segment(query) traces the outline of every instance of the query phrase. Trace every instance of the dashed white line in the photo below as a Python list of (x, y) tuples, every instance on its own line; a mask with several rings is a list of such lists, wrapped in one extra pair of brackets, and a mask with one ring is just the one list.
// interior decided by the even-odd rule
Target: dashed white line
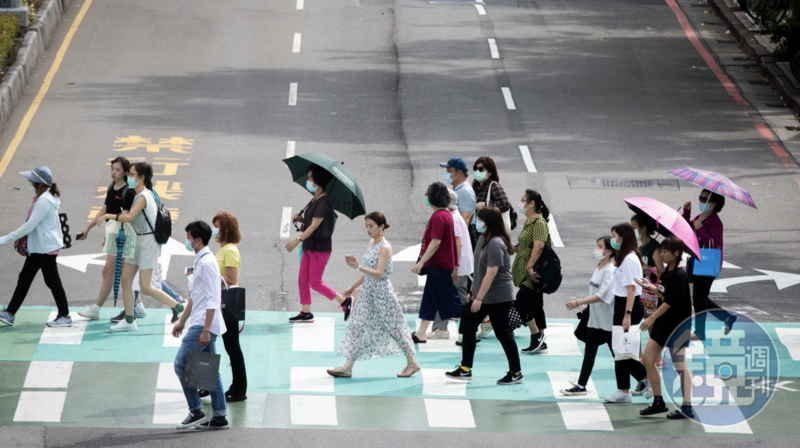
[(285, 239), (290, 237), (290, 229), (292, 217), (292, 207), (283, 207), (281, 223), (280, 232), (280, 238)]
[(499, 53), (498, 48), (496, 42), (496, 40), (492, 38), (488, 38), (488, 42), (492, 59), (499, 59)]
[(292, 51), (294, 53), (299, 53), (301, 48), (301, 33), (295, 33), (294, 35)]
[(297, 0), (296, 7), (297, 10), (303, 10), (304, 8), (304, 0)]
[(475, 6), (477, 10), (479, 15), (486, 15), (486, 11), (483, 5), (479, 4), (476, 4)]
[(286, 158), (290, 158), (295, 156), (296, 148), (296, 141), (287, 141)]
[(298, 83), (290, 83), (290, 88), (288, 105), (291, 106), (296, 106), (297, 102), (297, 97)]
[(506, 87), (501, 87), (501, 90), (503, 94), (507, 107), (510, 110), (514, 110), (516, 109), (514, 101), (510, 91), (510, 88)]
[(476, 3), (482, 4), (486, 3), (482, 0), (475, 0)]
[(527, 145), (520, 145), (519, 148), (524, 162), (528, 171), (529, 172), (536, 173), (537, 171), (531, 156), (529, 149)]
[(565, 247), (561, 239), (552, 213), (551, 213), (549, 217), (548, 226), (553, 247)]

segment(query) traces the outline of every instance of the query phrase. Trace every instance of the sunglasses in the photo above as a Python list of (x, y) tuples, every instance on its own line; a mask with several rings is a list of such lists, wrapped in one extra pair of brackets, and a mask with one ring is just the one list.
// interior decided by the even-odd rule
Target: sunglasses
[(486, 169), (482, 166), (478, 167), (479, 166), (473, 166), (473, 171), (478, 171), (482, 172)]
[(702, 203), (707, 203), (710, 197), (710, 195), (705, 197), (701, 195), (700, 197), (699, 195), (699, 201)]

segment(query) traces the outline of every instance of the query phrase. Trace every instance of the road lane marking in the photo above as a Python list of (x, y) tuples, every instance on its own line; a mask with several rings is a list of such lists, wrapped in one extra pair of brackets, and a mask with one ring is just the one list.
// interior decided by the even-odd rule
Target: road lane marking
[(434, 428), (476, 428), (471, 406), (470, 400), (452, 399), (438, 399), (424, 398), (429, 427)]
[(303, 10), (304, 8), (304, 0), (297, 0), (296, 5), (296, 9), (299, 10)]
[(486, 3), (482, 0), (475, 0), (475, 2), (480, 4), (484, 4)]
[(174, 370), (174, 363), (159, 363), (159, 366), (157, 378), (157, 390), (177, 390), (182, 391), (182, 385)]
[(564, 247), (564, 245), (559, 234), (552, 212), (549, 217), (548, 226), (553, 247)]
[(290, 158), (295, 156), (296, 152), (296, 141), (287, 141), (286, 158)]
[(614, 431), (614, 429), (609, 416), (603, 404), (599, 403), (558, 402), (558, 404), (564, 424), (568, 430)]
[(67, 391), (21, 391), (13, 422), (60, 422), (66, 398)]
[(291, 425), (298, 425), (337, 426), (338, 422), (336, 410), (336, 396), (306, 395), (290, 395), (290, 407)]
[(488, 38), (488, 42), (490, 49), (491, 58), (494, 59), (499, 59), (499, 53), (498, 48), (496, 42), (496, 40), (492, 38)]
[[(421, 372), (423, 380), (423, 386), (422, 395), (447, 396), (466, 396), (466, 392), (467, 382), (448, 378), (444, 374), (449, 370), (445, 369), (433, 369), (423, 368)], [(454, 344), (453, 341), (449, 341)]]
[(543, 356), (583, 356), (574, 334), (574, 328), (572, 324), (566, 323), (553, 323), (547, 326), (546, 336), (546, 340), (548, 347), (548, 353), (540, 355)]
[(290, 86), (289, 98), (288, 105), (291, 106), (296, 106), (297, 102), (297, 97), (298, 83), (291, 83)]
[(281, 223), (280, 234), (280, 238), (285, 239), (290, 237), (290, 230), (292, 218), (292, 207), (283, 207)]
[(567, 396), (560, 393), (560, 390), (564, 389), (568, 389), (572, 387), (571, 382), (577, 383), (580, 375), (580, 372), (547, 371), (547, 373), (551, 386), (554, 398), (561, 400), (562, 399), (571, 400), (578, 399), (599, 400), (599, 396), (591, 377), (589, 379), (586, 385), (587, 395), (579, 396)]
[(34, 361), (32, 361), (29, 366), (23, 387), (26, 388), (67, 388), (69, 383), (73, 362)]
[(183, 339), (187, 331), (185, 329), (179, 338), (172, 337), (172, 330), (175, 324), (171, 322), (172, 316), (171, 314), (165, 314), (165, 323), (164, 332), (163, 347), (180, 347)]
[(528, 171), (529, 172), (536, 173), (537, 171), (531, 156), (529, 149), (527, 145), (520, 145), (519, 148), (524, 162)]
[(57, 52), (52, 65), (47, 73), (39, 90), (28, 110), (23, 118), (11, 143), (0, 161), (0, 179), (2, 177), (25, 135), (34, 116), (48, 91), (54, 77), (59, 69), (68, 48), (83, 19), (92, 3), (92, 0), (85, 0)]
[(775, 331), (780, 341), (786, 348), (789, 353), (792, 360), (796, 361), (800, 361), (800, 328), (775, 327)]
[(294, 36), (292, 51), (294, 53), (299, 53), (301, 48), (301, 33), (295, 33)]
[(501, 90), (503, 94), (507, 108), (510, 110), (516, 110), (515, 104), (512, 97), (510, 90), (510, 88), (506, 87), (501, 87)]
[[(77, 313), (71, 315), (73, 323), (71, 327), (45, 327), (40, 338), (39, 344), (80, 345), (88, 324), (88, 319), (80, 317)], [(54, 311), (49, 314), (48, 321), (54, 320), (57, 316), (58, 312)]]
[(326, 367), (303, 367), (291, 366), (290, 387), (290, 392), (309, 392), (334, 393), (334, 378), (326, 373)]
[(185, 417), (187, 413), (187, 402), (183, 393), (165, 392), (156, 392), (155, 397), (152, 424), (176, 424), (182, 421)]
[(292, 351), (306, 351), (329, 352), (334, 351), (334, 337), (335, 323), (334, 318), (320, 317), (316, 317), (314, 324), (303, 323), (293, 324), (292, 329)]
[(476, 4), (475, 6), (477, 10), (479, 15), (486, 15), (486, 12), (484, 6), (480, 4)]
[[(454, 320), (449, 320), (447, 327), (452, 339), (428, 339), (425, 344), (418, 344), (418, 352), (452, 353), (460, 353), (460, 347), (455, 345), (455, 340), (457, 340), (458, 328)], [(421, 321), (420, 319), (415, 319), (416, 328), (419, 328)], [(429, 324), (428, 331), (432, 328)]]

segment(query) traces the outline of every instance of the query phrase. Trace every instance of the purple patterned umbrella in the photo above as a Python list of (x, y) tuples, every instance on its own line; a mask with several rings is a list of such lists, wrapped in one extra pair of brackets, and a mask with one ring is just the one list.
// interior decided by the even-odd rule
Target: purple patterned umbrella
[(696, 169), (689, 167), (685, 167), (669, 172), (671, 174), (697, 186), (747, 205), (757, 209), (757, 208), (750, 194), (723, 175), (715, 172)]

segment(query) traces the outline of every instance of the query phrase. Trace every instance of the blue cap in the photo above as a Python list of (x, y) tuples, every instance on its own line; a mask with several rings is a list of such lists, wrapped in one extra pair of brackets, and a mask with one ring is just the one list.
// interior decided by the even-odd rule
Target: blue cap
[(447, 168), (452, 167), (465, 173), (469, 172), (468, 171), (467, 165), (462, 158), (451, 158), (448, 162), (444, 163), (440, 163), (440, 166)]
[(34, 183), (43, 183), (49, 187), (53, 183), (53, 178), (50, 170), (45, 166), (39, 166), (30, 171), (20, 172), (20, 176), (21, 175), (30, 181)]

